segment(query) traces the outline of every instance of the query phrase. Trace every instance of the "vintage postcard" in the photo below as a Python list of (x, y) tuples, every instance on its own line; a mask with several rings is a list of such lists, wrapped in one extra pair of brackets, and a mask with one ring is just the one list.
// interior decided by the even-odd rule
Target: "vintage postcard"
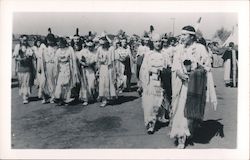
[(249, 85), (249, 1), (243, 1), (153, 1), (27, 1), (11, 0), (1, 2), (1, 91), (1, 159), (12, 159), (249, 159), (249, 152)]

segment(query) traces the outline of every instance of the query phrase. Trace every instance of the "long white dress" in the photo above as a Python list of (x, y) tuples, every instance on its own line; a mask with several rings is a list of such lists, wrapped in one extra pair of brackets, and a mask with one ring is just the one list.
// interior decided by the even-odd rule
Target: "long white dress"
[(183, 64), (184, 60), (189, 60), (192, 62), (191, 66), (191, 70), (193, 70), (197, 68), (197, 64), (204, 66), (205, 69), (209, 69), (205, 66), (206, 62), (209, 57), (205, 48), (202, 44), (193, 43), (192, 45), (186, 48), (185, 49), (184, 45), (180, 45), (176, 47), (176, 54), (174, 55), (174, 59), (172, 68), (173, 74), (173, 81), (172, 88), (173, 92), (172, 107), (172, 127), (170, 132), (170, 136), (171, 138), (178, 137), (186, 136), (186, 137), (190, 136), (190, 132), (188, 126), (188, 122), (186, 117), (184, 117), (184, 110), (186, 102), (187, 96), (188, 87), (188, 82), (186, 81), (182, 81), (176, 74), (177, 70), (181, 73), (187, 73), (186, 69)]
[(125, 76), (125, 66), (126, 68), (124, 61), (125, 63), (126, 58), (130, 57), (131, 53), (129, 48), (125, 49), (125, 48), (120, 47), (116, 49), (114, 53), (115, 53), (115, 62), (116, 72), (117, 84), (117, 88), (118, 90), (122, 90), (126, 88), (127, 86), (126, 87), (127, 78), (128, 78), (126, 74)]
[(142, 80), (143, 86), (142, 101), (142, 105), (144, 112), (144, 122), (146, 127), (151, 121), (154, 126), (156, 122), (159, 115), (160, 108), (162, 105), (164, 98), (163, 92), (163, 88), (161, 87), (160, 72), (163, 68), (164, 66), (164, 62), (163, 55), (154, 51), (150, 51), (147, 56), (144, 57), (143, 64), (144, 75)]
[(105, 50), (101, 47), (100, 46), (97, 50), (97, 61), (99, 68), (99, 98), (106, 98), (111, 99), (115, 97), (116, 97), (116, 92), (112, 75), (113, 65), (113, 51), (112, 53), (111, 49), (107, 50)]
[(56, 58), (55, 56), (57, 48), (55, 47), (47, 46), (49, 47), (44, 48), (41, 55), (42, 60), (40, 64), (43, 75), (43, 78), (41, 78), (41, 83), (40, 83), (42, 95), (41, 95), (42, 97), (46, 96), (50, 96), (53, 100), (54, 96), (54, 94), (56, 83), (56, 75), (57, 75), (56, 71), (57, 69), (55, 63)]
[(81, 65), (80, 63), (80, 75), (81, 86), (80, 91), (79, 98), (84, 101), (93, 101), (95, 97), (96, 91), (96, 79), (95, 75), (94, 64), (96, 61), (96, 53), (92, 52), (91, 52), (87, 49), (82, 49), (82, 50), (75, 53), (78, 60), (80, 62), (83, 60), (84, 60), (85, 65)]
[(58, 73), (55, 90), (54, 96), (55, 94), (55, 98), (60, 99), (66, 100), (66, 103), (70, 98), (71, 94), (71, 90), (72, 86), (76, 83), (75, 77), (74, 75), (76, 71), (76, 69), (74, 65), (74, 54), (72, 49), (70, 48), (59, 48), (56, 52), (55, 59), (55, 63), (57, 70), (58, 68), (57, 73)]

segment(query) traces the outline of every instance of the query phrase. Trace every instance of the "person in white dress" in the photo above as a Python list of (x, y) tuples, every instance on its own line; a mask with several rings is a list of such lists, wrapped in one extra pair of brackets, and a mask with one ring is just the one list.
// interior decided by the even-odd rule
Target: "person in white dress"
[(96, 55), (95, 47), (93, 41), (90, 39), (89, 38), (86, 42), (86, 47), (88, 48), (84, 48), (80, 51), (76, 52), (76, 56), (79, 63), (80, 79), (81, 84), (79, 98), (84, 103), (81, 105), (85, 106), (88, 105), (89, 102), (91, 102), (95, 101), (96, 95), (96, 86), (97, 84), (95, 75)]
[(40, 73), (41, 74), (40, 79), (40, 87), (41, 89), (39, 95), (42, 99), (42, 102), (43, 104), (48, 102), (49, 101), (51, 102), (49, 103), (54, 103), (54, 93), (56, 84), (55, 59), (55, 53), (57, 49), (56, 43), (56, 39), (54, 35), (54, 34), (51, 33), (51, 29), (49, 27), (49, 33), (46, 38), (46, 47), (43, 47), (41, 51), (41, 63), (39, 63), (38, 69), (38, 73)]
[(69, 47), (68, 48), (66, 39), (62, 38), (60, 38), (59, 41), (59, 47), (56, 52), (55, 57), (55, 63), (57, 76), (56, 80), (56, 84), (55, 91), (54, 95), (57, 100), (58, 104), (60, 105), (69, 103), (71, 98), (71, 90), (76, 84), (77, 80), (75, 75), (77, 71), (76, 71), (74, 54), (73, 50)]
[(172, 98), (172, 127), (170, 133), (170, 138), (176, 138), (178, 144), (178, 148), (184, 149), (187, 144), (186, 143), (187, 138), (191, 139), (194, 133), (197, 128), (197, 124), (201, 121), (204, 115), (205, 106), (206, 102), (206, 91), (207, 81), (206, 72), (212, 69), (206, 64), (210, 58), (204, 46), (195, 42), (196, 41), (195, 30), (192, 26), (186, 26), (182, 28), (181, 37), (181, 43), (177, 46), (173, 61), (172, 72), (173, 79), (172, 84), (172, 89), (173, 93)]
[(142, 106), (144, 113), (144, 121), (147, 131), (148, 134), (153, 134), (155, 130), (155, 125), (157, 121), (166, 122), (164, 118), (165, 117), (164, 106), (164, 91), (162, 87), (162, 83), (161, 74), (164, 67), (164, 58), (162, 52), (161, 54), (162, 45), (160, 37), (160, 35), (155, 33), (156, 34), (152, 34), (153, 47), (154, 49), (148, 53), (144, 53), (147, 55), (144, 58), (142, 68), (140, 68), (144, 70), (144, 74), (145, 74), (141, 80), (143, 85), (142, 100)]
[(110, 43), (112, 43), (108, 41), (108, 39), (107, 35), (103, 34), (100, 38), (99, 43), (100, 43), (100, 47), (98, 47), (97, 52), (97, 61), (99, 76), (99, 94), (98, 99), (100, 99), (102, 103), (101, 103), (100, 107), (105, 107), (107, 104), (109, 99), (110, 100), (117, 98), (116, 91), (114, 84), (114, 80), (112, 75), (114, 67), (114, 57), (113, 52), (110, 48)]

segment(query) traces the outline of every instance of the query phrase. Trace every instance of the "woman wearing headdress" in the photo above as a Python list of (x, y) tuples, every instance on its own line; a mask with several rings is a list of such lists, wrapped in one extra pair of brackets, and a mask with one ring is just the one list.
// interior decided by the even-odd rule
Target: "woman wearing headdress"
[(55, 63), (57, 76), (56, 81), (55, 93), (54, 94), (59, 103), (59, 105), (61, 105), (65, 103), (67, 104), (70, 101), (71, 97), (71, 89), (76, 85), (77, 81), (75, 74), (76, 74), (76, 64), (73, 50), (67, 46), (67, 42), (66, 39), (62, 38), (59, 38), (59, 43), (58, 45), (59, 47), (56, 52), (55, 57)]
[(172, 83), (173, 87), (172, 89), (173, 93), (172, 98), (172, 126), (170, 134), (170, 138), (176, 138), (178, 144), (178, 148), (182, 149), (185, 148), (187, 137), (191, 140), (199, 124), (202, 120), (204, 115), (206, 100), (206, 93), (207, 79), (206, 72), (211, 69), (208, 65), (209, 56), (207, 53), (206, 49), (203, 45), (196, 43), (196, 33), (194, 27), (190, 26), (186, 26), (182, 28), (181, 39), (181, 44), (177, 46), (172, 67), (172, 75), (173, 79)]
[(38, 72), (42, 74), (40, 86), (41, 88), (41, 95), (38, 96), (42, 98), (42, 104), (46, 103), (49, 99), (50, 97), (50, 103), (54, 103), (54, 94), (56, 83), (56, 74), (55, 69), (56, 71), (55, 60), (55, 55), (57, 48), (56, 43), (56, 39), (54, 35), (54, 34), (51, 33), (51, 29), (49, 28), (48, 30), (49, 32), (46, 38), (46, 47), (43, 48), (41, 55), (41, 62), (39, 65), (39, 67)]
[(110, 49), (110, 43), (108, 38), (106, 34), (105, 36), (105, 33), (100, 37), (99, 44), (100, 42), (100, 46), (97, 50), (97, 61), (99, 76), (99, 99), (101, 99), (102, 103), (100, 107), (104, 107), (107, 105), (107, 101), (108, 99), (112, 99), (116, 97), (116, 92), (113, 80), (112, 81), (113, 59), (112, 51)]
[(155, 130), (155, 125), (157, 121), (163, 122), (167, 122), (165, 118), (165, 104), (167, 103), (164, 98), (164, 91), (162, 87), (163, 82), (161, 78), (162, 71), (164, 67), (164, 58), (161, 52), (162, 48), (162, 44), (161, 42), (160, 35), (155, 33), (152, 36), (153, 48), (148, 55), (144, 57), (143, 64), (143, 68), (145, 73), (143, 81), (142, 104), (142, 105), (144, 112), (144, 121), (147, 131), (148, 134), (153, 134)]
[(91, 38), (89, 37), (86, 41), (86, 48), (82, 48), (80, 51), (76, 52), (77, 62), (78, 60), (79, 65), (79, 69), (81, 86), (80, 90), (79, 99), (84, 103), (81, 105), (86, 106), (90, 101), (94, 101), (96, 97), (96, 84), (95, 70), (96, 58), (95, 47), (93, 42)]
[(14, 51), (13, 56), (16, 62), (15, 64), (16, 64), (15, 68), (17, 73), (19, 85), (19, 95), (22, 96), (23, 100), (23, 103), (26, 104), (29, 102), (28, 99), (31, 93), (32, 81), (31, 76), (34, 68), (34, 64), (33, 61), (34, 55), (32, 50), (28, 43), (28, 36), (26, 35), (21, 35), (20, 39), (20, 43), (16, 45)]

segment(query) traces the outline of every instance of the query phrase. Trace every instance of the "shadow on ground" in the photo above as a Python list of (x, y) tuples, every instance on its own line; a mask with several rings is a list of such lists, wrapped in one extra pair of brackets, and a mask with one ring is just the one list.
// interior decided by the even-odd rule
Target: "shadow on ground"
[(222, 139), (224, 136), (223, 124), (222, 124), (218, 121), (221, 120), (221, 119), (218, 120), (210, 120), (204, 121), (198, 129), (197, 129), (193, 138), (193, 142), (195, 143), (199, 143), (204, 144), (209, 143), (212, 138), (219, 135)]
[(118, 100), (114, 101), (111, 105), (120, 105), (120, 104), (135, 100), (136, 99), (140, 97), (134, 96), (120, 96), (119, 95)]

